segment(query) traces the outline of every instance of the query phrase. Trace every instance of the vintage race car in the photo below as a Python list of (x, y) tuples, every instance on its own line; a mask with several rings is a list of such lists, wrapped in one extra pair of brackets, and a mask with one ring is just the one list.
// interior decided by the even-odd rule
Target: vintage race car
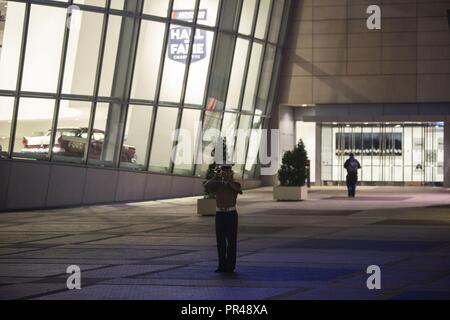
[[(88, 128), (58, 128), (56, 134), (56, 139), (53, 149), (53, 153), (56, 155), (70, 157), (77, 157), (82, 158), (85, 151), (86, 144), (88, 133)], [(51, 136), (51, 129), (45, 135), (39, 136), (24, 136), (22, 142), (23, 146), (22, 153), (48, 154)], [(89, 157), (91, 159), (100, 160), (103, 149), (103, 146), (105, 138), (105, 132), (100, 130), (93, 129)], [(132, 146), (124, 145), (121, 151), (121, 162), (137, 163), (137, 159), (136, 148)]]

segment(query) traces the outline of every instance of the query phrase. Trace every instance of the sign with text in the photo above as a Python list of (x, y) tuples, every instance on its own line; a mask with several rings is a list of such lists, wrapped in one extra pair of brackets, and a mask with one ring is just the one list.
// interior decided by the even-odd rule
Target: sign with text
[[(186, 64), (189, 51), (189, 45), (192, 29), (193, 28), (173, 25), (169, 30), (168, 49), (168, 56), (170, 60)], [(194, 63), (203, 59), (206, 58), (207, 47), (206, 30), (197, 29), (194, 36), (191, 62)], [(172, 12), (172, 18), (177, 20), (192, 21), (194, 14), (194, 10), (176, 10)], [(200, 10), (198, 16), (198, 20), (206, 20), (207, 14), (207, 10)]]

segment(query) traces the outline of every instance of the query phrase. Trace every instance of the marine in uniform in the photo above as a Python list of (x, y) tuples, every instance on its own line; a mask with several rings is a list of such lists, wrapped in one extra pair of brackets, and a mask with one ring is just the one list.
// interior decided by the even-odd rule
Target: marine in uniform
[(240, 183), (234, 181), (232, 167), (231, 165), (222, 165), (216, 175), (205, 183), (205, 189), (210, 192), (216, 195), (216, 209), (215, 224), (217, 244), (219, 263), (216, 272), (221, 272), (230, 273), (234, 272), (236, 265), (237, 239), (238, 219), (238, 214), (236, 208), (236, 203), (238, 194), (242, 194), (242, 189)]

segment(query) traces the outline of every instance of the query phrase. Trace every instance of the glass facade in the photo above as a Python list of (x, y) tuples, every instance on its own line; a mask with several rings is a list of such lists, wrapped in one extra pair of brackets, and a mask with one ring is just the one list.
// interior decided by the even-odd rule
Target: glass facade
[(346, 175), (343, 165), (350, 153), (354, 153), (356, 158), (360, 161), (362, 168), (359, 174), (359, 178), (362, 182), (379, 184), (400, 183), (414, 183), (427, 184), (442, 183), (444, 178), (443, 166), (444, 160), (444, 132), (443, 123), (368, 123), (364, 124), (322, 124), (322, 181), (328, 182), (344, 183)]
[[(207, 164), (193, 164), (204, 150), (200, 145), (211, 137), (198, 136), (200, 129), (216, 128), (227, 138), (228, 152), (233, 155), (236, 149), (243, 150), (244, 155), (236, 169), (237, 178), (254, 178), (257, 174), (257, 155), (260, 137), (238, 134), (244, 129), (262, 130), (270, 117), (280, 65), (282, 44), (290, 5), (288, 0), (52, 0), (28, 1), (0, 1), (0, 135), (1, 157), (5, 159), (24, 159), (61, 162), (191, 176), (205, 176)], [(181, 131), (193, 137), (191, 143), (173, 142)]]

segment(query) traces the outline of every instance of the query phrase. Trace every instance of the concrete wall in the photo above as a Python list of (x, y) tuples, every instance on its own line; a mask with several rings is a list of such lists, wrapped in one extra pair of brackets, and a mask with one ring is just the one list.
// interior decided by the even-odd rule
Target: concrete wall
[[(417, 103), (450, 102), (450, 34), (446, 11), (450, 6), (450, 0), (414, 0), (392, 1), (370, 0), (297, 0), (293, 8), (293, 14), (289, 31), (281, 79), (280, 103), (292, 105), (314, 104), (361, 103)], [(382, 12), (382, 21), (381, 30), (367, 30), (366, 23), (367, 15), (366, 10), (369, 5), (380, 5)]]
[[(122, 202), (142, 201), (169, 198), (203, 195), (202, 179), (193, 177), (173, 176), (99, 168), (77, 166), (51, 163), (13, 160), (0, 160), (0, 211), (28, 209), (38, 209)], [(241, 182), (244, 189), (256, 188), (262, 185), (260, 180), (245, 180)]]

